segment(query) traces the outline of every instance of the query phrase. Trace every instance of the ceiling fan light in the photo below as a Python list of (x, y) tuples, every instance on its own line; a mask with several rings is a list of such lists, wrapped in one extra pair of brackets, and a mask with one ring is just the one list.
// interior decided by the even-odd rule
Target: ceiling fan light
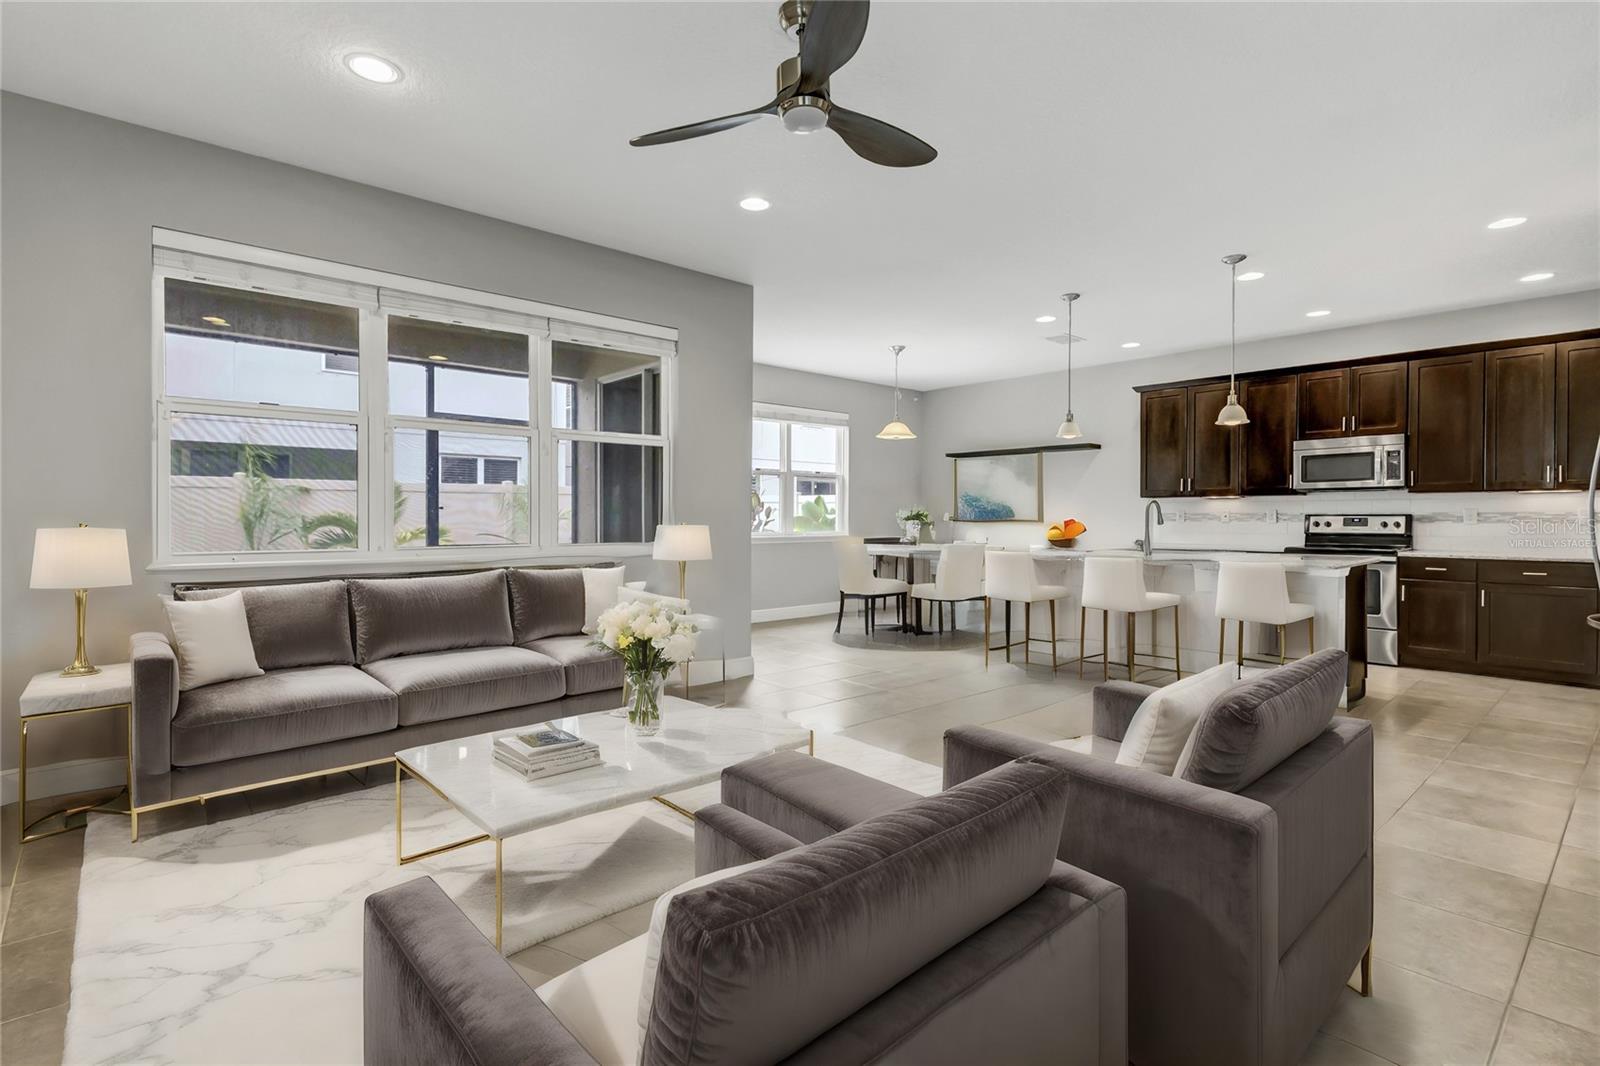
[(1082, 432), (1076, 421), (1072, 412), (1068, 411), (1055, 434), (1057, 438), (1070, 440), (1082, 437)]
[(906, 423), (897, 419), (888, 423), (876, 435), (877, 439), (890, 440), (903, 440), (916, 439), (916, 435)]
[(1215, 422), (1216, 426), (1237, 426), (1249, 424), (1250, 420), (1245, 410), (1238, 402), (1236, 393), (1230, 392), (1225, 406), (1221, 409)]
[(801, 135), (813, 133), (826, 127), (828, 123), (828, 112), (818, 103), (813, 103), (811, 97), (798, 97), (786, 104), (781, 113), (781, 121), (787, 131)]

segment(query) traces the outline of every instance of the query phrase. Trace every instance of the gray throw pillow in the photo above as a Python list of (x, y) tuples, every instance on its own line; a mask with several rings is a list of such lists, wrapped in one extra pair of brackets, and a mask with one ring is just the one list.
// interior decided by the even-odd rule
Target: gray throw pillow
[(256, 662), (263, 671), (314, 665), (349, 665), (355, 662), (351, 633), (346, 583), (343, 579), (234, 588), (187, 589), (175, 592), (175, 598), (184, 601), (210, 600), (236, 592), (241, 592)]
[(356, 658), (363, 664), (399, 655), (476, 647), (512, 645), (512, 634), (506, 572), (500, 569), (472, 574), (349, 581), (355, 622)]
[(1343, 650), (1325, 650), (1247, 680), (1217, 697), (1199, 719), (1190, 742), (1189, 756), (1179, 775), (1187, 781), (1235, 793), (1247, 787), (1328, 728), (1347, 680), (1349, 658)]
[(585, 584), (580, 568), (543, 569), (513, 569), (507, 571), (515, 643), (520, 645), (546, 637), (581, 633), (585, 618)]
[(776, 1062), (797, 1051), (935, 958), (1028, 898), (1042, 886), (1054, 861), (1066, 808), (1068, 777), (1062, 770), (1028, 757), (854, 826), (749, 872), (679, 894), (669, 906), (642, 1061), (646, 1066)]

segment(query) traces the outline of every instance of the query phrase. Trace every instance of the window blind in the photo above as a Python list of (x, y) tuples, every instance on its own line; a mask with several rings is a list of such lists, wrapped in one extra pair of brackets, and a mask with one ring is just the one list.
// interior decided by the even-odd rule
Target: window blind
[(797, 422), (819, 425), (840, 426), (848, 427), (850, 417), (846, 413), (826, 411), (765, 402), (756, 402), (753, 406), (753, 418)]
[(371, 307), (378, 303), (379, 291), (376, 287), (359, 283), (209, 256), (198, 253), (154, 246), (153, 261), (156, 268), (186, 272), (198, 279), (303, 296), (309, 299), (331, 300)]

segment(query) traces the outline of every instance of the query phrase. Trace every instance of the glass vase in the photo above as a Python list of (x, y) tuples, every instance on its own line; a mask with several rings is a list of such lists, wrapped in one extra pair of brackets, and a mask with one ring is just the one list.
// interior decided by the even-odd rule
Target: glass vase
[(666, 683), (665, 676), (658, 673), (640, 675), (628, 674), (625, 679), (624, 706), (631, 731), (638, 736), (655, 736), (660, 730), (661, 705)]

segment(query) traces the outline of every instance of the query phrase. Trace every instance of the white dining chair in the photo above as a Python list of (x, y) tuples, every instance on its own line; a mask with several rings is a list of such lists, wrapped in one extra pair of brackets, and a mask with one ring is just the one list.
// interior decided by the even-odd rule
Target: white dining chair
[[(1084, 558), (1083, 592), (1080, 610), (1080, 640), (1079, 675), (1081, 679), (1086, 655), (1087, 609), (1096, 609), (1102, 611), (1102, 650), (1098, 658), (1102, 662), (1103, 680), (1109, 680), (1109, 616), (1112, 611), (1126, 612), (1126, 666), (1129, 681), (1134, 681), (1136, 674), (1135, 644), (1138, 614), (1171, 607), (1174, 611), (1173, 620), (1174, 647), (1173, 668), (1181, 680), (1181, 648), (1180, 629), (1181, 597), (1177, 594), (1148, 591), (1145, 583), (1143, 558), (1135, 557), (1089, 555)], [(1156, 655), (1155, 625), (1152, 619), (1151, 658), (1158, 660), (1166, 657)], [(1165, 665), (1159, 662), (1149, 664), (1164, 669)]]
[(1011, 650), (1015, 643), (1011, 639), (1011, 603), (1022, 603), (1024, 616), (1023, 659), (1025, 665), (1030, 662), (1029, 651), (1031, 644), (1031, 607), (1034, 603), (1049, 602), (1051, 665), (1053, 672), (1058, 666), (1056, 642), (1057, 634), (1056, 603), (1069, 594), (1065, 586), (1042, 584), (1037, 581), (1033, 556), (1030, 552), (987, 549), (984, 556), (985, 616), (985, 664), (987, 668), (990, 651), (1001, 650), (990, 646), (992, 603), (997, 600), (1004, 603), (1005, 641), (1003, 648), (1007, 662), (1011, 661)]
[(1225, 660), (1226, 621), (1231, 618), (1237, 622), (1236, 661), (1242, 667), (1246, 657), (1244, 653), (1244, 623), (1249, 622), (1277, 626), (1280, 663), (1287, 662), (1286, 645), (1287, 626), (1303, 620), (1308, 623), (1308, 654), (1315, 651), (1315, 635), (1314, 606), (1290, 601), (1285, 568), (1280, 562), (1224, 561), (1220, 563), (1215, 610), (1219, 623), (1219, 664)]
[(978, 544), (959, 542), (940, 546), (934, 581), (910, 585), (910, 593), (913, 603), (913, 620), (916, 633), (923, 633), (923, 601), (935, 604), (938, 632), (944, 632), (945, 605), (950, 605), (951, 628), (956, 629), (955, 604), (984, 599), (984, 547)]
[(906, 613), (906, 598), (910, 587), (905, 581), (874, 576), (864, 542), (860, 537), (847, 537), (836, 540), (834, 544), (839, 584), (839, 606), (835, 632), (840, 633), (847, 598), (864, 600), (864, 632), (870, 634), (876, 628), (876, 601), (893, 598), (896, 602), (900, 624), (904, 626)]

